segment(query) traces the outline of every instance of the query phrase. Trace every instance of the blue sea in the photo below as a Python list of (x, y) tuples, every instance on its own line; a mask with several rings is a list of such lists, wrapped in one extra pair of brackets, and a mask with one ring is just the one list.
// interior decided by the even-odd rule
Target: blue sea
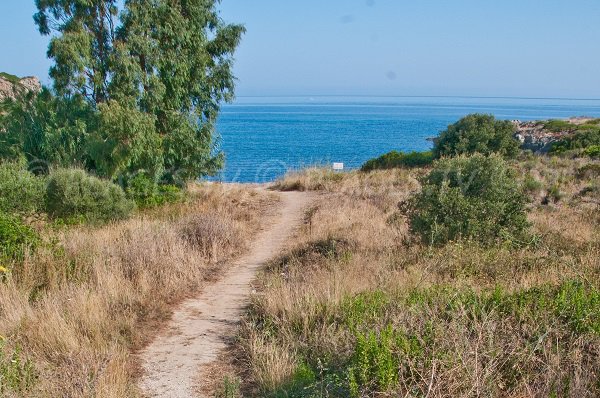
[(229, 182), (266, 182), (271, 181), (291, 170), (313, 165), (329, 166), (334, 162), (343, 162), (346, 169), (358, 168), (367, 160), (393, 150), (403, 151), (428, 150), (432, 144), (426, 139), (436, 136), (450, 124), (470, 113), (490, 113), (501, 119), (533, 120), (582, 116), (600, 117), (600, 100), (554, 99), (432, 97), (272, 97), (245, 97), (223, 107), (217, 126), (220, 136), (219, 145), (226, 157), (225, 169), (214, 179)]

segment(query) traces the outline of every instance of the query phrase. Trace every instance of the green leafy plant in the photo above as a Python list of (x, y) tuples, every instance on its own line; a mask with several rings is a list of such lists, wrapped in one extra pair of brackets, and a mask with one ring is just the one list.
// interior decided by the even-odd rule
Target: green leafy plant
[(32, 251), (39, 245), (40, 239), (37, 233), (14, 216), (0, 212), (0, 265), (4, 262), (20, 261), (28, 251)]
[(168, 203), (173, 203), (181, 201), (184, 197), (184, 193), (179, 187), (172, 185), (159, 185), (151, 178), (144, 174), (138, 174), (128, 182), (126, 190), (127, 196), (135, 201), (139, 208), (149, 208), (159, 206)]
[(493, 115), (475, 114), (471, 114), (461, 119), (456, 123), (451, 125), (435, 139), (433, 152), (436, 158), (479, 153), (487, 155), (494, 153), (510, 158), (515, 157), (519, 152), (519, 142), (514, 138), (515, 128), (511, 121), (496, 120)]
[(361, 168), (362, 171), (370, 171), (378, 169), (386, 169), (406, 167), (407, 168), (420, 167), (424, 167), (429, 165), (433, 162), (434, 158), (433, 152), (429, 151), (425, 152), (413, 152), (407, 153), (392, 151), (377, 158), (367, 161)]
[(569, 151), (580, 150), (585, 154), (588, 148), (593, 148), (589, 151), (593, 154), (595, 153), (594, 147), (600, 146), (600, 126), (593, 126), (588, 129), (584, 129), (579, 126), (581, 128), (576, 133), (569, 135), (560, 141), (554, 143), (550, 151), (552, 153), (561, 153)]
[(600, 145), (591, 145), (584, 150), (582, 154), (585, 156), (592, 158), (600, 158)]
[(41, 177), (37, 177), (28, 171), (25, 165), (20, 162), (5, 162), (0, 164), (0, 211), (11, 214), (16, 213), (25, 215), (37, 212), (43, 208), (45, 189), (45, 180)]
[(466, 239), (488, 244), (500, 241), (520, 242), (525, 238), (528, 225), (526, 214), (526, 206), (527, 200), (517, 180), (514, 172), (500, 156), (494, 155), (487, 157), (480, 154), (469, 157), (462, 156), (438, 161), (429, 174), (421, 179), (422, 191), (414, 196), (409, 202), (409, 215), (411, 231), (420, 237), (425, 242), (436, 245), (460, 239)]
[(88, 175), (85, 171), (77, 169), (59, 169), (50, 174), (48, 181), (46, 199), (46, 210), (51, 217), (69, 221), (105, 222), (112, 220), (124, 219), (131, 213), (135, 206), (133, 202), (126, 198), (124, 191), (118, 186), (110, 182)]

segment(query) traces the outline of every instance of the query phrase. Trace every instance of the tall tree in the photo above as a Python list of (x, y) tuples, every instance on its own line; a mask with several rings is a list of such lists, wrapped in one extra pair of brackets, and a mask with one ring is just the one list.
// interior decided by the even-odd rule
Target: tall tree
[[(235, 80), (232, 71), (233, 55), (244, 31), (243, 26), (224, 23), (219, 17), (216, 7), (218, 0), (126, 0), (120, 14), (115, 0), (36, 0), (38, 11), (34, 18), (42, 34), (54, 34), (47, 54), (56, 62), (51, 70), (56, 92), (63, 96), (81, 95), (86, 98), (99, 115), (95, 126), (102, 126), (101, 131), (92, 132), (90, 151), (96, 151), (96, 166), (111, 177), (119, 177), (125, 169), (130, 175), (139, 166), (139, 162), (129, 156), (144, 159), (143, 164), (152, 164), (153, 177), (158, 178), (158, 170), (163, 171), (161, 176), (170, 182), (181, 182), (215, 172), (222, 164), (222, 155), (216, 151), (215, 125), (221, 102), (232, 100)], [(103, 154), (120, 154), (118, 165), (102, 158)], [(106, 122), (119, 120), (119, 128), (109, 128)], [(161, 160), (160, 168), (148, 158), (158, 156)], [(136, 146), (144, 142), (151, 142), (147, 153), (143, 153), (146, 145)], [(130, 109), (132, 122), (123, 121)], [(107, 112), (117, 112), (117, 115), (100, 115)]]
[(111, 73), (110, 66), (113, 54), (118, 10), (116, 0), (35, 0), (38, 11), (33, 17), (42, 35), (57, 34), (51, 39), (47, 55), (56, 62), (50, 69), (50, 75), (54, 81), (54, 86), (58, 93), (62, 95), (81, 94), (94, 105), (107, 101), (108, 97), (107, 91)]

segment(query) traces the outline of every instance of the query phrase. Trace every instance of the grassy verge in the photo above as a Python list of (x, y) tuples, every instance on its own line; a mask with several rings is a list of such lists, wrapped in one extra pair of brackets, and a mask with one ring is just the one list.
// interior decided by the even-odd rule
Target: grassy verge
[[(332, 179), (331, 173), (312, 170), (288, 176), (276, 185), (281, 189), (318, 189), (325, 193), (308, 213), (291, 249), (273, 262), (260, 278), (261, 294), (256, 296), (241, 331), (237, 347), (242, 389), (246, 396), (287, 397), (378, 397), (417, 396), (442, 397), (491, 396), (594, 397), (600, 395), (600, 232), (599, 191), (595, 190), (594, 161), (531, 157), (514, 163), (523, 184), (529, 185), (532, 232), (537, 238), (528, 247), (497, 246), (484, 247), (472, 242), (459, 241), (439, 247), (422, 246), (410, 236), (401, 203), (411, 191), (419, 189), (415, 179), (422, 171), (393, 170), (343, 174)], [(558, 200), (551, 200), (555, 185), (560, 193)]]
[(205, 281), (221, 270), (227, 260), (240, 254), (260, 226), (265, 214), (275, 203), (272, 195), (246, 188), (212, 185), (191, 189), (190, 198), (185, 202), (145, 211), (131, 219), (99, 227), (79, 226), (53, 229), (49, 226), (39, 228), (44, 242), (35, 252), (26, 254), (23, 260), (4, 268), (0, 275), (0, 396), (60, 397), (136, 397), (139, 393), (135, 386), (135, 361), (129, 353), (143, 346), (170, 313), (172, 305), (199, 289)]

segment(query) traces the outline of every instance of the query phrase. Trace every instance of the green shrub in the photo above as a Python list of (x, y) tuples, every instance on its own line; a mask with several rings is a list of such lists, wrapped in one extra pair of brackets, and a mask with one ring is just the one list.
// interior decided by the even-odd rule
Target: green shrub
[(159, 185), (151, 178), (143, 174), (138, 174), (128, 182), (126, 191), (129, 198), (134, 200), (139, 207), (144, 208), (149, 208), (180, 201), (183, 199), (184, 195), (181, 189), (174, 185)]
[(433, 152), (429, 151), (425, 152), (417, 152), (405, 153), (394, 151), (392, 151), (377, 158), (367, 161), (361, 168), (362, 171), (370, 171), (378, 169), (386, 169), (406, 167), (408, 168), (428, 166), (434, 161)]
[(24, 164), (20, 163), (7, 162), (5, 163), (0, 163), (0, 211), (7, 213), (31, 214), (43, 209), (44, 204), (45, 182), (43, 178), (35, 176), (27, 170)]
[(53, 172), (49, 177), (46, 198), (46, 210), (51, 217), (65, 220), (71, 222), (77, 221), (100, 222), (123, 219), (129, 216), (135, 206), (133, 202), (126, 198), (124, 191), (118, 186), (110, 182), (88, 175), (85, 171), (77, 169), (61, 169)]
[(435, 145), (433, 151), (436, 158), (478, 153), (489, 155), (493, 153), (497, 153), (505, 157), (515, 157), (519, 152), (519, 142), (514, 138), (515, 128), (513, 124), (509, 121), (496, 120), (493, 115), (472, 114), (463, 118), (454, 124), (448, 126), (447, 130), (443, 131), (435, 141)]
[(0, 266), (3, 261), (17, 261), (22, 260), (26, 252), (33, 250), (38, 246), (40, 240), (36, 232), (29, 227), (23, 224), (20, 220), (13, 216), (0, 212)]
[(349, 389), (352, 397), (357, 397), (361, 396), (361, 390), (366, 389), (370, 391), (383, 392), (387, 392), (398, 383), (399, 358), (394, 352), (397, 339), (395, 332), (391, 327), (387, 327), (378, 335), (372, 332), (366, 334), (358, 333), (354, 354), (351, 361), (349, 372)]
[(583, 151), (583, 155), (592, 158), (600, 158), (600, 145), (592, 145), (588, 147)]
[(600, 126), (593, 126), (586, 130), (580, 130), (574, 134), (568, 136), (560, 141), (554, 143), (550, 151), (552, 153), (561, 153), (573, 150), (584, 150), (584, 154), (588, 148), (592, 147), (590, 151), (594, 153), (594, 147), (600, 146)]
[(435, 163), (433, 170), (426, 176), (421, 179), (422, 191), (414, 196), (409, 203), (410, 229), (426, 242), (432, 244), (442, 244), (462, 238), (488, 244), (500, 241), (520, 242), (524, 237), (528, 226), (526, 214), (526, 207), (527, 200), (512, 170), (500, 156), (494, 155), (487, 157), (479, 155), (441, 160)]

